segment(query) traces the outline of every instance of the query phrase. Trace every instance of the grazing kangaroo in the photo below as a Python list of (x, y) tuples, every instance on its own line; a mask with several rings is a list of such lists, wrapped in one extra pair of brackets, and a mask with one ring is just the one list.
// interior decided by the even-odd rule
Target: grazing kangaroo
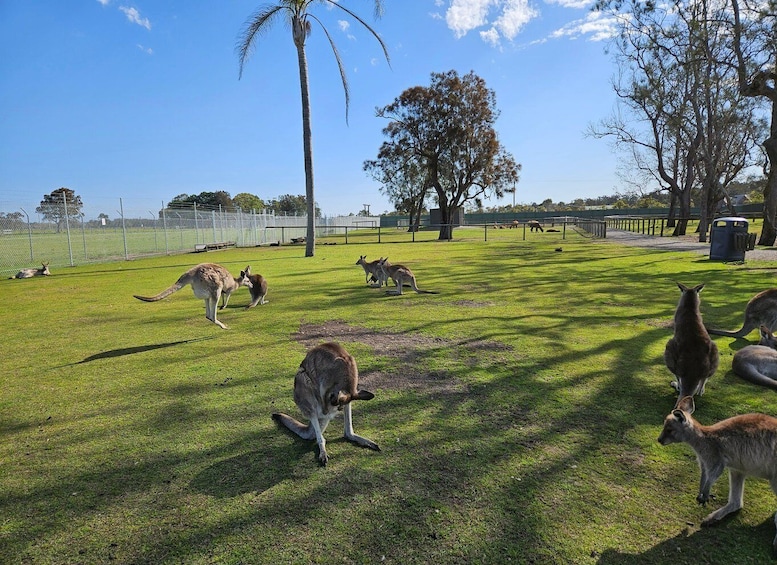
[[(663, 445), (683, 442), (689, 444), (696, 454), (701, 473), (699, 492), (696, 501), (704, 506), (711, 497), (709, 490), (726, 468), (729, 474), (729, 495), (727, 504), (704, 518), (702, 526), (711, 525), (743, 507), (743, 493), (745, 478), (749, 476), (769, 480), (773, 491), (777, 494), (777, 418), (762, 414), (753, 413), (735, 416), (709, 426), (700, 425), (692, 416), (694, 405), (692, 397), (684, 397), (665, 419), (663, 429), (657, 440)], [(773, 541), (773, 552), (777, 557), (777, 534)], [(775, 526), (777, 526), (777, 513), (775, 513)]]
[(326, 466), (328, 459), (323, 433), (331, 420), (342, 410), (344, 417), (344, 437), (349, 441), (361, 446), (380, 451), (377, 444), (354, 433), (352, 425), (351, 400), (372, 400), (375, 394), (365, 390), (358, 390), (358, 372), (355, 360), (339, 343), (329, 342), (318, 345), (311, 349), (301, 363), (294, 380), (294, 401), (304, 416), (309, 420), (309, 424), (303, 424), (290, 416), (282, 413), (273, 413), (272, 418), (302, 438), (308, 440), (316, 439), (319, 450), (318, 459), (321, 465)]
[(746, 346), (735, 353), (732, 362), (732, 369), (738, 376), (754, 384), (777, 390), (777, 340), (769, 329), (762, 325), (760, 329), (761, 340), (759, 344)]
[(246, 306), (246, 310), (256, 306), (258, 304), (264, 305), (270, 301), (265, 299), (268, 289), (268, 285), (266, 279), (260, 274), (250, 274), (250, 266), (248, 266), (244, 272), (248, 277), (251, 284), (249, 288), (252, 298), (250, 304)]
[(389, 294), (402, 295), (402, 287), (407, 284), (417, 293), (438, 294), (436, 291), (422, 290), (417, 287), (416, 277), (408, 267), (398, 264), (393, 265), (388, 262), (388, 258), (379, 260), (380, 265), (386, 278), (390, 277), (396, 283), (396, 289), (392, 291), (385, 291)]
[(48, 276), (51, 274), (48, 267), (48, 263), (42, 263), (42, 268), (31, 268), (23, 269), (14, 276), (8, 278), (12, 279), (20, 279), (31, 278), (37, 276)]
[[(384, 283), (388, 286), (388, 281), (384, 274), (383, 270), (380, 266), (380, 262), (383, 258), (369, 262), (366, 261), (366, 256), (360, 256), (355, 265), (361, 265), (365, 272), (365, 281), (372, 286), (378, 287), (382, 287)], [(376, 285), (371, 283), (378, 283)]]
[(224, 299), (221, 309), (226, 307), (231, 293), (237, 290), (240, 286), (244, 285), (250, 288), (252, 284), (247, 274), (250, 269), (250, 265), (245, 271), (241, 271), (239, 278), (234, 278), (226, 268), (214, 263), (202, 263), (192, 268), (179, 277), (178, 281), (167, 289), (152, 297), (133, 295), (137, 299), (148, 302), (154, 302), (162, 299), (181, 289), (188, 284), (191, 284), (194, 295), (198, 298), (205, 299), (206, 318), (224, 329), (228, 329), (226, 325), (216, 319), (216, 309), (220, 298)]
[(717, 329), (708, 329), (709, 334), (740, 338), (747, 336), (754, 329), (765, 326), (771, 331), (777, 330), (777, 288), (773, 288), (761, 292), (755, 295), (748, 303), (745, 308), (743, 325), (741, 329), (736, 331), (729, 331)]
[(719, 361), (719, 354), (717, 346), (710, 338), (703, 324), (699, 308), (700, 304), (700, 293), (704, 287), (704, 283), (691, 288), (677, 282), (682, 293), (674, 317), (674, 335), (666, 344), (664, 358), (666, 367), (677, 377), (671, 384), (679, 393), (678, 402), (686, 396), (703, 395), (707, 380), (716, 372)]
[(544, 232), (544, 230), (542, 226), (539, 221), (535, 220), (528, 221), (527, 224), (530, 228), (530, 231), (533, 232), (538, 229), (540, 232)]

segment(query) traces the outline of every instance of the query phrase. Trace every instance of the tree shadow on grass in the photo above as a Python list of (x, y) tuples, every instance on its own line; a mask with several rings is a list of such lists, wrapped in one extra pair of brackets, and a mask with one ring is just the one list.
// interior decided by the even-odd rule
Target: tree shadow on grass
[(771, 518), (754, 528), (740, 523), (736, 524), (733, 516), (726, 519), (719, 525), (709, 528), (703, 528), (692, 531), (688, 528), (641, 553), (625, 553), (616, 548), (609, 548), (603, 551), (596, 562), (600, 565), (645, 565), (671, 563), (678, 565), (704, 563), (708, 564), (727, 563), (729, 558), (722, 560), (721, 555), (728, 555), (744, 542), (749, 546), (747, 551), (742, 553), (763, 563), (772, 562), (772, 544), (774, 523)]

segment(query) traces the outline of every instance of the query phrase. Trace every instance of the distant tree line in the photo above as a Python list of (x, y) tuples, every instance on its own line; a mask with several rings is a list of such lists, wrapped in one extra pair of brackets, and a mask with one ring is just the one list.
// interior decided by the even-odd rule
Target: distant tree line
[[(216, 210), (228, 212), (234, 212), (240, 210), (244, 212), (259, 211), (265, 210), (280, 215), (303, 216), (307, 214), (307, 207), (305, 195), (294, 195), (286, 194), (266, 201), (255, 195), (248, 193), (240, 193), (232, 197), (225, 191), (217, 191), (215, 192), (202, 192), (198, 194), (181, 194), (174, 197), (167, 205), (167, 209), (173, 210), (178, 209), (192, 209), (196, 206), (198, 210)], [(321, 216), (321, 209), (316, 205), (316, 218)]]

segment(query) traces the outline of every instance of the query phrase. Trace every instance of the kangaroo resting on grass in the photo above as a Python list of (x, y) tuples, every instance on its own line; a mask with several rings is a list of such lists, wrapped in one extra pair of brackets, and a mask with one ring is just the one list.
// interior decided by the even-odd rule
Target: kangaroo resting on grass
[(777, 288), (773, 288), (761, 292), (755, 295), (748, 303), (745, 308), (743, 325), (741, 329), (736, 331), (729, 331), (717, 329), (708, 329), (709, 334), (740, 338), (745, 337), (754, 329), (765, 326), (771, 331), (777, 330)]
[(388, 258), (379, 260), (380, 265), (383, 270), (385, 278), (389, 277), (396, 283), (396, 290), (385, 291), (389, 294), (401, 295), (403, 286), (408, 284), (416, 293), (438, 294), (436, 291), (422, 290), (417, 287), (416, 277), (408, 267), (398, 264), (393, 265), (388, 262)]
[(252, 300), (246, 307), (246, 310), (256, 306), (258, 304), (264, 305), (270, 301), (265, 299), (268, 291), (268, 285), (266, 279), (260, 274), (251, 274), (249, 265), (244, 272), (247, 276), (252, 285), (248, 285), (251, 294)]
[[(701, 473), (701, 477), (697, 502), (703, 505), (711, 498), (710, 489), (726, 468), (729, 474), (729, 495), (727, 504), (704, 518), (701, 526), (708, 526), (717, 522), (729, 514), (742, 508), (745, 477), (749, 476), (768, 480), (773, 491), (777, 494), (777, 418), (762, 414), (753, 413), (735, 416), (709, 426), (702, 425), (693, 418), (694, 404), (692, 397), (684, 397), (665, 419), (663, 429), (657, 440), (663, 445), (683, 442), (689, 444), (696, 454)], [(773, 541), (773, 552), (777, 558), (777, 534)], [(775, 513), (775, 526), (777, 526), (777, 513)]]
[(760, 329), (761, 340), (759, 344), (746, 346), (735, 353), (732, 362), (732, 369), (738, 376), (754, 384), (777, 390), (777, 340), (769, 329), (762, 325)]
[[(388, 286), (388, 280), (385, 276), (380, 264), (383, 258), (369, 262), (366, 261), (366, 254), (358, 259), (355, 265), (361, 265), (365, 272), (365, 281), (372, 286), (382, 287), (384, 283)], [(371, 283), (378, 283), (376, 285)]]
[(153, 297), (134, 295), (137, 299), (148, 302), (154, 302), (162, 299), (190, 284), (195, 296), (205, 300), (206, 318), (224, 329), (228, 329), (226, 325), (216, 319), (216, 311), (219, 299), (223, 299), (222, 309), (226, 307), (231, 293), (237, 290), (240, 286), (244, 285), (250, 288), (252, 284), (249, 278), (250, 266), (241, 272), (239, 278), (234, 278), (226, 268), (214, 263), (202, 263), (188, 270), (171, 286)]
[(31, 278), (37, 276), (48, 276), (51, 274), (48, 267), (48, 263), (42, 263), (42, 268), (29, 268), (20, 270), (15, 276), (9, 277), (11, 279), (20, 279)]
[(691, 288), (677, 282), (682, 293), (674, 317), (674, 335), (666, 344), (664, 358), (666, 366), (677, 378), (670, 384), (679, 392), (678, 401), (687, 396), (703, 395), (707, 380), (716, 372), (719, 361), (719, 354), (717, 346), (710, 338), (702, 322), (699, 295), (704, 287), (704, 283)]
[(341, 411), (344, 416), (344, 438), (360, 446), (379, 451), (378, 445), (370, 440), (354, 434), (352, 425), (351, 400), (371, 400), (375, 394), (365, 390), (358, 390), (358, 372), (355, 360), (341, 345), (328, 341), (311, 349), (303, 360), (294, 379), (294, 400), (304, 417), (309, 420), (309, 424), (304, 424), (283, 413), (273, 413), (272, 418), (302, 438), (308, 440), (316, 439), (319, 450), (318, 459), (321, 465), (327, 465), (328, 458), (323, 433), (331, 420)]

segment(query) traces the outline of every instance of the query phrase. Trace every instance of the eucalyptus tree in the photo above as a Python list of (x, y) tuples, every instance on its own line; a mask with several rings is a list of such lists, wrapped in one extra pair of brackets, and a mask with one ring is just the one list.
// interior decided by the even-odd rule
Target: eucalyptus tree
[(390, 139), (381, 146), (381, 152), (390, 151), (392, 146), (408, 153), (418, 166), (424, 170), (428, 185), (434, 189), (441, 216), (439, 240), (452, 239), (452, 220), (465, 203), (472, 202), (481, 207), (483, 198), (494, 196), (499, 198), (512, 191), (519, 179), (520, 166), (500, 142), (494, 125), (500, 113), (496, 108), (496, 96), (493, 90), (487, 88), (484, 80), (472, 72), (460, 77), (455, 70), (442, 73), (432, 73), (430, 87), (415, 86), (404, 91), (391, 104), (376, 110), (377, 116), (390, 120), (382, 132)]
[[(307, 232), (305, 256), (313, 256), (315, 249), (315, 207), (311, 117), (308, 66), (306, 52), (306, 40), (311, 33), (313, 22), (320, 26), (330, 45), (338, 66), (345, 95), (346, 119), (347, 123), (350, 95), (345, 70), (338, 50), (330, 33), (321, 20), (311, 11), (314, 6), (321, 6), (340, 10), (363, 25), (380, 44), (387, 62), (389, 58), (387, 47), (377, 32), (359, 16), (336, 0), (278, 0), (273, 4), (268, 4), (261, 7), (247, 20), (241, 33), (236, 48), (239, 60), (239, 77), (242, 77), (245, 64), (255, 48), (260, 36), (268, 31), (278, 20), (284, 20), (290, 27), (298, 61), (302, 109), (303, 144), (306, 187), (307, 221)], [(375, 17), (380, 18), (383, 12), (383, 0), (373, 0)]]
[(364, 161), (363, 169), (375, 180), (381, 184), (381, 192), (389, 198), (397, 211), (408, 214), (410, 218), (409, 231), (417, 231), (420, 226), (420, 218), (430, 191), (431, 185), (428, 171), (414, 156), (412, 147), (399, 142), (392, 144), (383, 144), (379, 152), (377, 159)]
[(736, 59), (737, 77), (741, 93), (745, 96), (761, 100), (769, 104), (769, 135), (762, 143), (766, 156), (764, 167), (767, 179), (764, 195), (763, 225), (758, 245), (774, 245), (777, 235), (777, 2), (773, 0), (731, 0), (732, 16), (731, 20), (732, 32), (732, 44)]
[(726, 197), (726, 187), (742, 170), (755, 162), (756, 135), (763, 124), (757, 117), (752, 103), (738, 93), (726, 31), (721, 24), (724, 6), (705, 0), (676, 0), (670, 4), (660, 5), (633, 0), (615, 5), (620, 11), (621, 32), (616, 42), (618, 64), (622, 74), (613, 86), (634, 122), (617, 117), (604, 122), (594, 133), (598, 135), (611, 135), (622, 145), (637, 145), (641, 148), (640, 157), (649, 156), (640, 163), (653, 168), (653, 176), (660, 185), (672, 194), (673, 214), (677, 205), (679, 218), (674, 235), (684, 235), (694, 193), (701, 210), (700, 241), (706, 241), (707, 228), (718, 202)]

